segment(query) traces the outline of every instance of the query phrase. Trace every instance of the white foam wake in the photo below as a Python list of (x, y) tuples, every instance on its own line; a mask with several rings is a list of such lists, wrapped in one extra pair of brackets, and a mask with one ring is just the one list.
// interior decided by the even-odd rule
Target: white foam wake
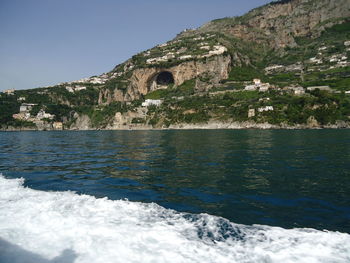
[(247, 226), (235, 224), (221, 218), (205, 214), (196, 215), (186, 214), (163, 208), (155, 204), (148, 204), (119, 200), (97, 199), (93, 196), (79, 195), (72, 192), (45, 192), (23, 187), (23, 179), (6, 179), (0, 175), (0, 262), (12, 262), (40, 263), (55, 262), (75, 263), (88, 262), (120, 262), (124, 263), (131, 262), (242, 262), (350, 262), (350, 235), (336, 232), (319, 231), (310, 229), (297, 229), (287, 230), (282, 228), (265, 226)]

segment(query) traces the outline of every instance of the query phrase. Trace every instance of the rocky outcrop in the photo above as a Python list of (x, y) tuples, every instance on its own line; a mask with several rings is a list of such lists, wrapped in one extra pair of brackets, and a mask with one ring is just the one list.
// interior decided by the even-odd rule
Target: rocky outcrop
[(98, 103), (99, 105), (104, 104), (109, 104), (113, 102), (114, 101), (127, 101), (125, 97), (125, 93), (124, 91), (117, 88), (113, 89), (115, 90), (105, 89), (101, 89), (99, 93)]
[(198, 77), (204, 74), (211, 75), (210, 81), (217, 84), (220, 80), (228, 78), (228, 74), (230, 69), (231, 60), (230, 56), (216, 56), (200, 61), (191, 61), (185, 62), (175, 66), (168, 68), (146, 68), (136, 69), (133, 73), (131, 80), (131, 85), (136, 88), (139, 93), (144, 95), (151, 91), (152, 82), (154, 81), (156, 76), (160, 73), (165, 71), (170, 72), (173, 76), (175, 85), (180, 85), (187, 80), (193, 79)]
[(293, 0), (289, 1), (282, 1), (279, 3), (271, 3), (263, 7), (257, 8), (242, 17), (217, 20), (210, 22), (199, 28), (197, 33), (216, 31), (220, 30), (228, 34), (244, 40), (267, 44), (273, 47), (278, 48), (296, 45), (295, 37), (308, 36), (317, 36), (325, 27), (329, 27), (341, 21), (349, 18), (350, 14), (350, 0)]
[(86, 115), (82, 114), (81, 115), (77, 114), (74, 115), (75, 120), (73, 124), (70, 127), (71, 130), (88, 130), (92, 129), (92, 126), (90, 118)]
[(146, 124), (146, 118), (147, 108), (139, 108), (135, 111), (129, 111), (124, 113), (118, 112), (115, 115), (112, 122), (108, 125), (107, 125), (106, 129), (111, 130), (118, 130), (139, 129), (152, 129), (151, 125)]
[(114, 101), (119, 101), (123, 102), (128, 101), (132, 101), (141, 97), (141, 95), (145, 95), (151, 91), (157, 89), (157, 85), (154, 84), (157, 75), (163, 72), (170, 72), (172, 75), (176, 86), (183, 84), (187, 80), (193, 79), (204, 75), (207, 76), (212, 84), (219, 83), (219, 81), (227, 78), (230, 71), (231, 61), (231, 57), (227, 55), (221, 55), (217, 56), (213, 56), (209, 58), (198, 60), (187, 61), (171, 67), (166, 68), (164, 67), (156, 67), (140, 68), (133, 70), (127, 89), (123, 91), (117, 88), (113, 90), (105, 89), (101, 89), (99, 96), (99, 104), (108, 104)]

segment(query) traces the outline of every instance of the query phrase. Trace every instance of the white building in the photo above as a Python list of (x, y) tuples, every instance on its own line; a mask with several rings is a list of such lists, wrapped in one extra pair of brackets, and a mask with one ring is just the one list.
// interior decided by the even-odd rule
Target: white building
[(165, 47), (169, 45), (167, 43), (163, 43), (163, 44), (158, 45), (158, 47)]
[(210, 50), (210, 46), (206, 45), (202, 46), (200, 46), (200, 49), (206, 50)]
[(259, 91), (261, 92), (265, 92), (269, 90), (270, 86), (270, 84), (268, 83), (263, 83), (265, 84), (260, 84), (259, 87)]
[(295, 95), (301, 95), (305, 94), (305, 89), (303, 87), (299, 86), (289, 86), (291, 87), (286, 87), (283, 89), (291, 92)]
[(253, 83), (255, 84), (251, 85), (248, 85), (243, 89), (247, 91), (252, 91), (259, 90), (261, 92), (265, 92), (269, 90), (270, 88), (271, 87), (269, 83), (264, 83), (259, 79), (253, 79)]
[(170, 59), (176, 58), (175, 57), (175, 56), (173, 52), (170, 52), (165, 55), (161, 57), (151, 58), (146, 60), (147, 65), (148, 64), (152, 64), (160, 62), (165, 62), (169, 60)]
[(249, 91), (253, 91), (257, 90), (257, 89), (256, 85), (249, 85), (245, 87), (244, 90)]
[(14, 95), (15, 89), (8, 89), (2, 92), (5, 93), (8, 95)]
[(76, 86), (75, 89), (75, 91), (78, 91), (84, 90), (88, 89), (84, 86)]
[(293, 90), (295, 95), (301, 95), (305, 94), (305, 91), (303, 87), (295, 87)]
[(67, 91), (73, 93), (74, 92), (74, 88), (70, 86), (67, 86), (65, 87)]
[(312, 58), (310, 58), (310, 63), (321, 64), (323, 63), (322, 59), (314, 57)]
[(273, 111), (274, 110), (273, 106), (264, 106), (266, 107), (262, 107), (258, 108), (258, 112)]
[(38, 104), (34, 104), (24, 103), (22, 104), (21, 104), (20, 108), (20, 112), (29, 112), (33, 107), (34, 106)]
[(253, 79), (254, 84), (256, 85), (260, 85), (262, 83), (260, 79)]
[(182, 55), (184, 56), (180, 56), (179, 59), (182, 60), (188, 59), (192, 58), (192, 55)]
[(84, 86), (74, 86), (76, 87), (72, 86), (66, 86), (66, 88), (65, 86), (66, 90), (72, 93), (76, 92), (77, 91), (85, 90), (88, 89)]
[(89, 82), (93, 84), (104, 84), (106, 81), (107, 80), (97, 77), (91, 77)]
[(162, 100), (158, 100), (146, 99), (145, 102), (142, 103), (143, 108), (144, 107), (148, 107), (153, 105), (158, 107), (159, 106), (161, 105), (163, 101)]
[(49, 114), (51, 113), (46, 113), (42, 108), (38, 113), (36, 117), (36, 119), (40, 120), (45, 119), (53, 119), (55, 115)]
[(332, 89), (328, 86), (314, 86), (310, 87), (307, 87), (308, 92), (309, 91), (313, 91), (317, 89), (327, 91), (332, 91)]

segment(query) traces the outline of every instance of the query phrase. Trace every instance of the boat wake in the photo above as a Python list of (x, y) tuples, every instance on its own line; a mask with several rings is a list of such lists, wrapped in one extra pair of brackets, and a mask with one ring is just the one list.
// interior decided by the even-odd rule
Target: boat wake
[(24, 179), (7, 179), (0, 175), (0, 262), (5, 263), (23, 262), (32, 263), (63, 262), (67, 263), (98, 262), (202, 262), (308, 262), (350, 262), (350, 235), (345, 233), (322, 231), (311, 229), (288, 229), (259, 225), (248, 226), (232, 223), (225, 219), (207, 214), (196, 214), (182, 213), (164, 208), (154, 203), (142, 203), (119, 200), (115, 201), (86, 195), (79, 195), (73, 192), (45, 192), (23, 187)]

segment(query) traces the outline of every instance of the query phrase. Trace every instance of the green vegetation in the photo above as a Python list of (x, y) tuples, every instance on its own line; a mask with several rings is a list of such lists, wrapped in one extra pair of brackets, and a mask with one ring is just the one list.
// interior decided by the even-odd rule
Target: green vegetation
[(266, 55), (263, 63), (267, 65), (272, 64), (276, 64), (289, 65), (298, 62), (304, 62), (308, 59), (312, 57), (316, 57), (318, 54), (318, 49), (322, 47), (328, 47), (324, 54), (325, 56), (330, 55), (337, 53), (345, 52), (344, 40), (345, 41), (350, 39), (350, 21), (343, 22), (345, 23), (335, 25), (329, 28), (322, 32), (321, 36), (316, 38), (308, 37), (294, 37), (298, 45), (292, 48), (286, 47), (285, 51), (287, 51), (282, 55), (277, 52), (272, 52)]
[(30, 110), (30, 114), (33, 116), (36, 116), (42, 107), (41, 105), (37, 105), (33, 106), (34, 107)]
[[(21, 126), (26, 127), (34, 125), (32, 122), (28, 122), (16, 120), (11, 116), (19, 112), (20, 105), (23, 103), (27, 103), (38, 104), (33, 106), (30, 112), (31, 116), (36, 116), (38, 112), (42, 109), (46, 112), (55, 115), (53, 121), (61, 121), (71, 119), (71, 114), (75, 111), (79, 112), (80, 109), (85, 108), (92, 108), (98, 104), (99, 91), (100, 87), (89, 83), (80, 85), (87, 88), (84, 90), (69, 92), (63, 84), (48, 88), (41, 88), (26, 90), (17, 90), (14, 95), (8, 95), (1, 93), (0, 96), (0, 125), (5, 126), (19, 127)], [(25, 98), (25, 101), (20, 101), (19, 98)]]
[(65, 105), (50, 104), (46, 105), (44, 109), (48, 113), (55, 115), (54, 120), (57, 121), (63, 121), (70, 113), (73, 109), (70, 107), (66, 105)]
[[(338, 94), (330, 93), (323, 91), (316, 90), (303, 96), (297, 96), (271, 91), (265, 93), (241, 91), (232, 93), (227, 93), (214, 96), (198, 96), (188, 97), (180, 101), (167, 101), (159, 108), (153, 107), (149, 113), (152, 118), (149, 123), (154, 126), (168, 125), (179, 123), (205, 123), (210, 120), (229, 121), (246, 121), (250, 120), (259, 123), (265, 123), (278, 124), (285, 123), (290, 125), (307, 123), (307, 120), (312, 116), (322, 125), (331, 124), (338, 120), (348, 121), (350, 114), (350, 96), (342, 93)], [(258, 108), (266, 106), (273, 106), (274, 111), (258, 112)], [(252, 118), (248, 119), (248, 109), (256, 109), (256, 116)]]
[(155, 90), (155, 91), (149, 93), (144, 97), (147, 99), (162, 99), (176, 97), (193, 95), (195, 91), (195, 80), (193, 79), (191, 80), (185, 81), (184, 83), (176, 87), (172, 85), (171, 85), (166, 89)]
[[(345, 50), (344, 42), (350, 39), (350, 21), (345, 21), (344, 23), (335, 25), (326, 29), (319, 38), (305, 37), (295, 38), (298, 45), (292, 48), (287, 46), (284, 52), (280, 52), (275, 50), (253, 48), (249, 52), (239, 44), (236, 43), (238, 50), (250, 58), (251, 64), (233, 67), (229, 75), (228, 81), (248, 81), (254, 78), (260, 78), (263, 82), (267, 82), (281, 87), (293, 84), (298, 84), (305, 87), (312, 86), (320, 86), (327, 85), (336, 90), (345, 91), (350, 89), (350, 66), (330, 68), (337, 63), (330, 62), (330, 58), (334, 55), (350, 57), (350, 52)], [(263, 68), (270, 65), (282, 65), (286, 67), (297, 64), (298, 62), (302, 70), (277, 71), (267, 76)], [(310, 58), (317, 58), (322, 60), (322, 65), (314, 65), (309, 62)], [(231, 46), (235, 43), (234, 39), (230, 39)], [(321, 54), (319, 50), (322, 50)]]
[(350, 89), (350, 67), (345, 67), (343, 68), (337, 68), (323, 71), (319, 72), (311, 72), (305, 76), (305, 81), (302, 85), (306, 87), (309, 86), (317, 86), (326, 85), (338, 90), (345, 91)]
[(256, 78), (262, 79), (262, 80), (266, 79), (266, 76), (260, 71), (250, 66), (244, 66), (240, 67), (233, 67), (229, 74), (229, 78), (226, 80), (231, 81), (251, 81)]
[(33, 129), (37, 126), (32, 122), (22, 120), (18, 120), (14, 119), (12, 120), (8, 122), (7, 121), (7, 126), (17, 128), (33, 128)]
[(12, 117), (12, 115), (19, 112), (20, 103), (17, 101), (16, 97), (11, 95), (1, 94), (0, 97), (0, 125), (8, 123), (15, 120)]

